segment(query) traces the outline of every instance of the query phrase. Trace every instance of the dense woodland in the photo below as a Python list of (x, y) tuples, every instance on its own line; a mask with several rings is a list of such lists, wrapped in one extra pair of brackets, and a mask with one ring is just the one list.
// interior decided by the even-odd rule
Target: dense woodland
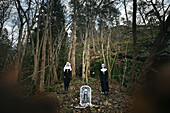
[[(103, 112), (120, 113), (124, 112), (137, 113), (166, 113), (170, 112), (168, 103), (170, 100), (170, 74), (169, 76), (170, 68), (170, 7), (170, 0), (79, 0), (0, 0), (0, 81), (1, 83), (0, 88), (2, 95), (0, 99), (5, 100), (0, 102), (0, 105), (5, 106), (4, 109), (11, 107), (11, 109), (5, 113), (51, 113), (66, 112), (70, 113), (83, 112)], [(73, 107), (79, 104), (79, 90), (81, 86), (86, 84), (92, 87), (92, 101), (97, 107), (93, 108), (79, 109)], [(101, 66), (104, 62), (108, 71), (110, 92), (108, 97), (101, 95), (99, 75)], [(63, 69), (66, 63), (70, 61), (72, 69), (72, 77), (69, 91), (64, 93), (63, 82)], [(25, 106), (36, 107), (37, 111), (25, 107)], [(11, 106), (16, 106), (16, 108), (24, 108), (17, 111)], [(50, 109), (46, 109), (42, 106), (46, 106)], [(17, 99), (21, 100), (16, 103)]]

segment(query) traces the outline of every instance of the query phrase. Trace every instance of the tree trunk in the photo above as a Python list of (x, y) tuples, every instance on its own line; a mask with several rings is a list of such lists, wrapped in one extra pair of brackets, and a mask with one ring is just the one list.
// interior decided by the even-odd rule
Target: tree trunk
[(23, 24), (21, 24), (19, 31), (18, 42), (17, 49), (17, 53), (16, 66), (15, 65), (16, 71), (17, 79), (19, 82), (20, 77), (19, 79), (21, 68), (20, 60), (21, 56), (21, 51), (22, 41), (21, 43), (22, 36), (23, 32), (22, 34), (23, 30)]
[[(34, 67), (33, 78), (32, 78), (34, 82), (35, 88), (37, 85), (37, 81), (39, 66), (39, 62), (38, 58), (39, 60), (38, 55), (39, 57), (38, 52), (39, 52), (41, 48), (38, 46), (40, 45), (39, 42), (39, 23), (38, 21), (37, 28), (37, 35), (36, 39), (37, 37), (36, 43), (37, 41), (36, 46), (36, 51), (34, 54), (34, 47), (33, 47), (34, 61)], [(34, 42), (32, 38), (32, 40), (32, 45)]]
[(128, 17), (126, 4), (126, 0), (123, 1), (125, 12), (127, 24), (128, 27), (129, 25), (129, 21)]
[(133, 0), (133, 24), (132, 25), (133, 29), (132, 27), (133, 31), (133, 61), (132, 65), (131, 78), (132, 82), (134, 77), (136, 65), (137, 49), (137, 42), (136, 29), (136, 18), (137, 4), (137, 0)]
[(93, 45), (94, 55), (96, 52), (95, 47), (95, 43), (93, 33), (93, 25), (92, 27), (92, 32), (91, 37)]
[(72, 53), (71, 58), (72, 70), (72, 74), (73, 80), (76, 76), (76, 69), (75, 62), (75, 58), (76, 44), (76, 26), (77, 22), (75, 21), (77, 21), (76, 17), (77, 19), (76, 14), (77, 6), (76, 2), (77, 4), (76, 0), (74, 0), (74, 10), (73, 23), (72, 38), (73, 36), (72, 41), (73, 39), (72, 44)]
[[(47, 30), (47, 26), (46, 24), (46, 28), (45, 31), (43, 44), (42, 51), (42, 57), (41, 68), (40, 81), (40, 87), (39, 88), (40, 92), (43, 92), (44, 90), (44, 84), (45, 72), (45, 68), (46, 54), (46, 49), (47, 35), (48, 37), (47, 33), (48, 35)], [(47, 24), (47, 22), (45, 23)]]
[(87, 47), (87, 39), (88, 35), (87, 26), (86, 28), (85, 39), (84, 43), (83, 54), (82, 58), (83, 56), (82, 61), (82, 79), (84, 83), (85, 81), (86, 75), (85, 66), (86, 68), (85, 63), (86, 57), (86, 53), (87, 49), (86, 51)]
[[(52, 73), (53, 64), (52, 57), (53, 57), (52, 52), (52, 38), (51, 25), (49, 25), (50, 35), (48, 42), (49, 46), (50, 57), (49, 68), (48, 82), (48, 88), (50, 84), (50, 80)], [(49, 19), (49, 23), (52, 23), (50, 21)]]
[(69, 48), (68, 57), (68, 61), (70, 62), (72, 50), (73, 37), (73, 32), (71, 35), (71, 40)]
[[(48, 23), (49, 19), (48, 21), (49, 17), (48, 13), (50, 13), (48, 11), (47, 12), (47, 16), (45, 20), (45, 15), (43, 12), (43, 17), (45, 25), (43, 37), (45, 37), (43, 39), (42, 54), (41, 70), (40, 78), (40, 82), (39, 91), (42, 92), (44, 91), (44, 85), (45, 71), (46, 56), (46, 48), (48, 33)], [(47, 10), (49, 9), (49, 3), (47, 0), (47, 7), (48, 9)]]
[[(50, 59), (49, 68), (48, 84), (48, 88), (49, 86), (51, 81), (50, 80), (52, 74), (52, 70), (53, 68), (54, 76), (54, 82), (57, 82), (59, 80), (57, 78), (59, 77), (56, 77), (56, 74), (54, 64), (54, 60), (52, 48), (52, 33), (51, 28), (52, 30), (51, 25), (52, 24), (49, 24), (49, 28), (50, 36), (48, 41), (49, 43)], [(52, 7), (50, 9), (49, 19), (49, 23), (51, 23), (51, 19)], [(51, 6), (53, 5), (51, 4), (50, 4)], [(52, 3), (53, 3), (53, 2), (52, 1)]]
[(89, 58), (89, 45), (90, 47), (89, 39), (89, 35), (87, 38), (86, 52), (86, 57), (85, 66), (86, 64), (85, 73), (85, 79), (87, 84), (88, 82), (89, 68), (90, 68), (89, 65), (90, 65), (89, 62), (90, 58), (89, 60), (90, 56)]
[[(150, 70), (152, 65), (154, 61), (156, 56), (159, 55), (160, 52), (164, 49), (165, 49), (165, 47), (167, 44), (170, 38), (170, 32), (169, 34), (168, 29), (170, 26), (170, 14), (169, 14), (166, 20), (167, 21), (162, 21), (161, 25), (160, 26), (160, 30), (158, 34), (155, 38), (154, 43), (153, 41), (153, 45), (149, 51), (150, 54), (149, 55), (144, 63), (140, 73), (139, 76), (139, 80), (138, 78), (139, 84), (137, 85), (143, 86), (147, 84), (147, 81), (146, 81), (149, 75), (147, 75), (149, 71)], [(139, 89), (138, 86), (137, 88)], [(161, 18), (160, 16), (159, 18)]]
[(72, 50), (72, 55), (71, 59), (72, 69), (72, 74), (73, 80), (75, 78), (76, 74), (75, 69), (76, 71), (75, 67), (76, 69), (75, 64), (75, 56), (76, 42), (76, 20), (74, 20), (73, 25), (73, 30), (72, 34), (73, 32), (73, 37)]
[(103, 27), (101, 27), (101, 46), (103, 59), (105, 65), (106, 65), (106, 61), (104, 52), (104, 48), (103, 45), (104, 47), (103, 40), (104, 42), (103, 37)]
[[(42, 38), (41, 43), (40, 45), (39, 34), (40, 28), (39, 30), (40, 19), (39, 21), (40, 17), (40, 14), (38, 16), (37, 29), (36, 40), (37, 38), (36, 43), (37, 41), (36, 46), (35, 53), (34, 50), (34, 41), (32, 38), (32, 46), (33, 44), (32, 48), (33, 50), (32, 51), (34, 52), (32, 52), (34, 55), (34, 70), (32, 79), (34, 82), (35, 87), (37, 87), (37, 80), (38, 76), (39, 64), (40, 55), (39, 54), (41, 50), (41, 47), (43, 39)], [(39, 11), (39, 13), (41, 13), (41, 8), (40, 10), (39, 5), (37, 2), (37, 8)]]
[(88, 83), (88, 79), (90, 75), (90, 37), (88, 37), (87, 42), (87, 57), (86, 55), (87, 60), (85, 61), (87, 61), (86, 66), (86, 83)]
[(107, 57), (108, 71), (109, 79), (111, 79), (111, 66), (110, 68), (111, 64), (111, 61), (109, 61), (109, 53), (110, 43), (110, 39), (111, 31), (110, 31), (107, 42)]
[(0, 27), (0, 38), (2, 36), (2, 32), (4, 23), (2, 21), (0, 24), (1, 24)]

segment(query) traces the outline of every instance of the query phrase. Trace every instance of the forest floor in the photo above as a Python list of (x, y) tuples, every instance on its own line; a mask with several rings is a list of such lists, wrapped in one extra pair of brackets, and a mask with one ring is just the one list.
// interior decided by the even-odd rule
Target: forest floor
[(91, 87), (92, 91), (92, 104), (96, 106), (94, 107), (87, 107), (82, 109), (74, 107), (79, 106), (80, 100), (80, 87), (86, 84), (83, 84), (81, 80), (79, 80), (71, 81), (69, 88), (69, 91), (67, 92), (64, 91), (64, 85), (63, 83), (59, 83), (55, 85), (51, 88), (52, 92), (55, 92), (56, 97), (60, 104), (61, 112), (64, 113), (97, 113), (101, 112), (112, 113), (120, 113), (124, 112), (125, 108), (127, 107), (125, 103), (128, 97), (126, 93), (127, 92), (125, 88), (120, 88), (120, 86), (117, 82), (113, 81), (110, 81), (109, 84), (110, 91), (108, 96), (101, 94), (101, 86), (99, 80), (92, 78), (89, 81), (89, 83), (87, 85)]

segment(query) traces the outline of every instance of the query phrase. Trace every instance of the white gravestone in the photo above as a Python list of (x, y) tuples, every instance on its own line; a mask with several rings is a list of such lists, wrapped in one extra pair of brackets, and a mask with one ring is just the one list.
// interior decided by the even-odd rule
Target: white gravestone
[(86, 106), (84, 107), (88, 106), (92, 106), (91, 101), (91, 88), (87, 85), (83, 85), (85, 86), (81, 86), (80, 91), (80, 105), (82, 106)]

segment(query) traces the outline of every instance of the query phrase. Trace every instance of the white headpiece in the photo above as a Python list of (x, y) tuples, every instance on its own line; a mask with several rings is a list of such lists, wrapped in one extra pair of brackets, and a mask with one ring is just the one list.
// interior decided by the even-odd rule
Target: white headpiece
[(102, 72), (104, 72), (108, 69), (105, 68), (105, 66), (105, 64), (100, 65), (103, 66), (104, 66), (104, 68), (101, 69)]
[[(67, 62), (64, 68), (64, 73), (66, 69), (70, 69), (70, 71), (72, 71), (71, 64), (68, 62)], [(68, 65), (70, 66), (67, 66)]]

